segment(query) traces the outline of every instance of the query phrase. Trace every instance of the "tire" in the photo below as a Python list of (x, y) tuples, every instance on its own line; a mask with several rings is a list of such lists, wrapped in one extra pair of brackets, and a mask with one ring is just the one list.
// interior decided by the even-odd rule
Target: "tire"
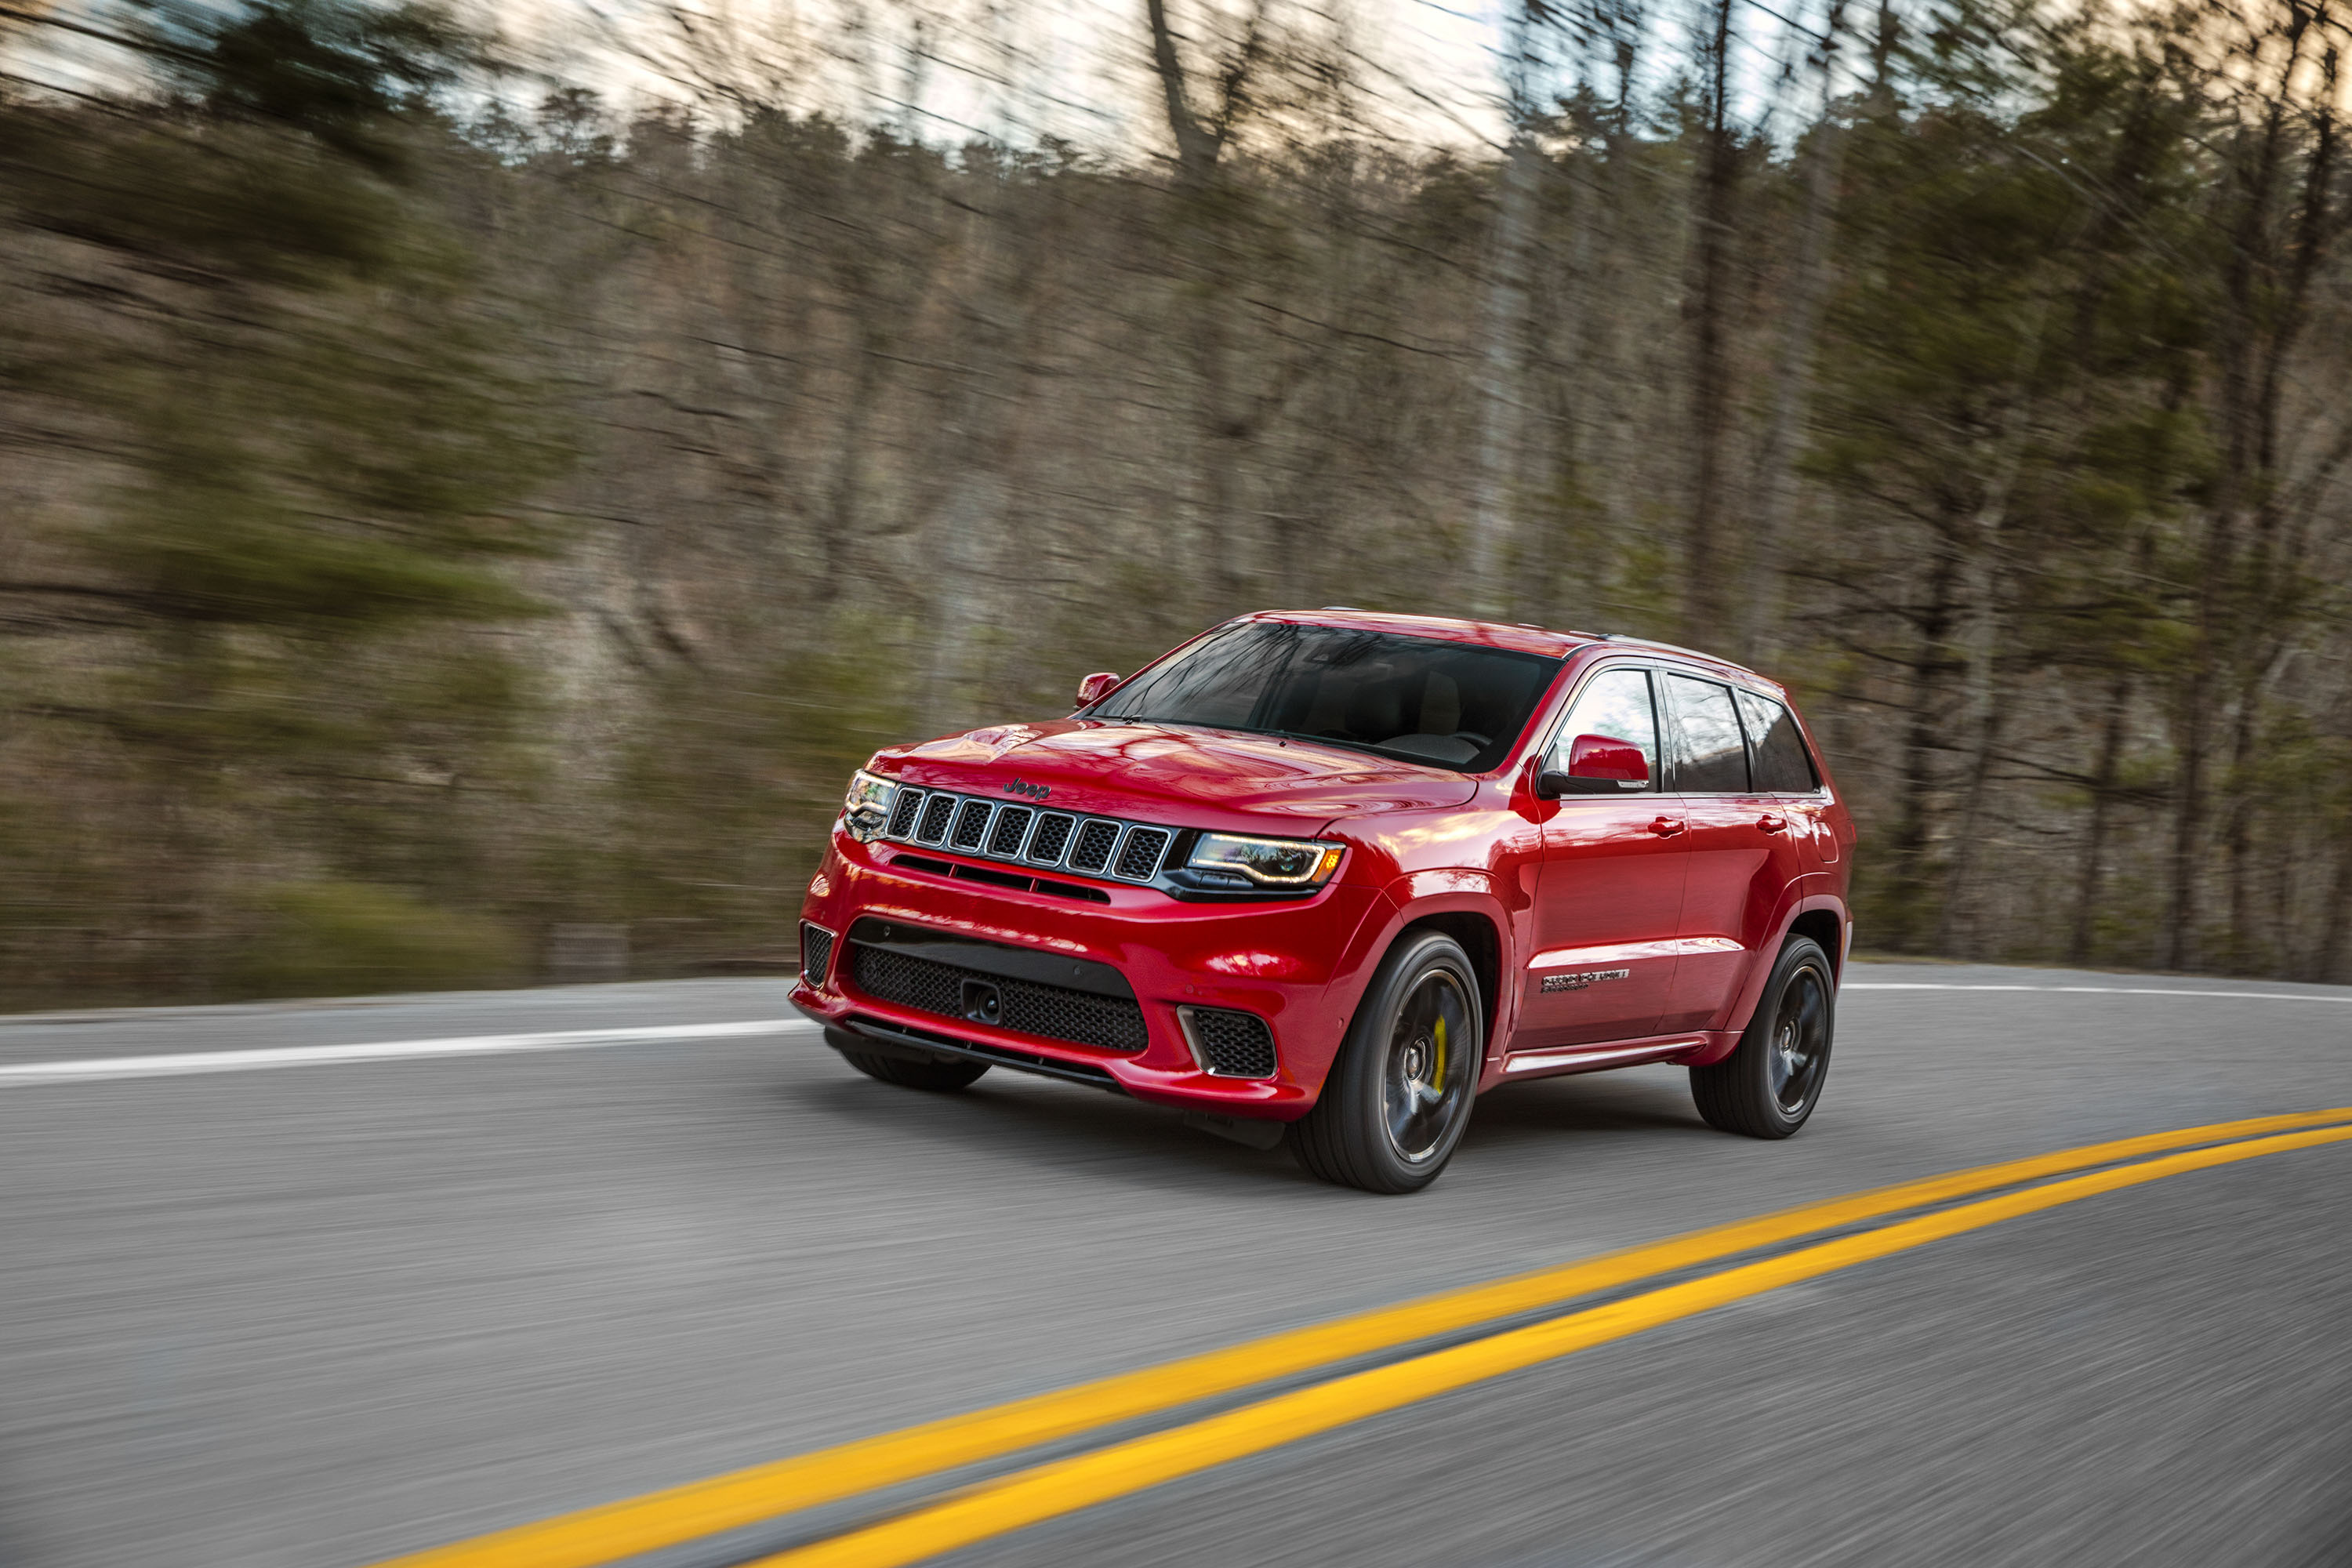
[(1702, 1118), (1719, 1130), (1763, 1139), (1784, 1139), (1801, 1128), (1818, 1104), (1828, 1069), (1834, 1026), (1835, 982), (1829, 957), (1818, 943), (1807, 937), (1792, 937), (1785, 943), (1762, 992), (1754, 1016), (1733, 1053), (1719, 1063), (1690, 1068), (1692, 1095)]
[(1409, 936), (1389, 952), (1370, 985), (1314, 1108), (1292, 1126), (1290, 1142), (1302, 1166), (1320, 1179), (1380, 1194), (1405, 1194), (1428, 1186), (1448, 1163), (1466, 1127), (1482, 1066), (1486, 1027), (1475, 969), (1463, 947), (1441, 932), (1426, 931)]
[(870, 1078), (898, 1086), (930, 1091), (952, 1091), (966, 1088), (990, 1070), (990, 1063), (957, 1058), (922, 1058), (865, 1047), (856, 1036), (845, 1030), (828, 1028), (825, 1039), (849, 1064)]

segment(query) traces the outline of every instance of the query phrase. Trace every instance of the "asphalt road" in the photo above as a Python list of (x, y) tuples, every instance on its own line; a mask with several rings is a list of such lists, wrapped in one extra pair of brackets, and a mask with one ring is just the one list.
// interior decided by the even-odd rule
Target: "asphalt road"
[[(1850, 988), (1824, 1106), (1798, 1139), (1767, 1145), (1707, 1131), (1673, 1068), (1511, 1085), (1482, 1101), (1454, 1166), (1425, 1194), (1381, 1199), (1312, 1183), (1288, 1161), (1187, 1131), (1173, 1116), (1079, 1088), (995, 1073), (961, 1097), (912, 1094), (856, 1076), (805, 1032), (0, 1088), (0, 1564), (341, 1568), (1413, 1296), (1903, 1179), (2172, 1126), (2352, 1104), (2352, 990), (1953, 967), (1854, 967), (1855, 983), (2263, 992), (2263, 996)], [(2352, 1564), (2352, 1144), (2185, 1174), (1961, 1237), (1630, 1338), (965, 1550), (954, 1563), (1622, 1564)], [(0, 1021), (0, 1066), (410, 1039), (784, 1017), (782, 982), (730, 981)], [(698, 1547), (664, 1563), (727, 1561)]]

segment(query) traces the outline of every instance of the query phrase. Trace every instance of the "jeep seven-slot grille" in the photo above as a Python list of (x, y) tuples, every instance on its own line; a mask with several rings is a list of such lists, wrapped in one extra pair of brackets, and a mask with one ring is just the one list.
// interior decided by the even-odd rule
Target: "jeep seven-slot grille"
[(803, 978), (813, 985), (823, 985), (835, 937), (834, 933), (811, 922), (803, 921), (801, 927), (801, 966)]
[(893, 838), (906, 838), (913, 834), (925, 797), (919, 791), (902, 791), (896, 796), (887, 833)]
[(1058, 863), (1066, 850), (1076, 819), (1066, 814), (1046, 814), (1038, 825), (1031, 844), (1028, 858), (1034, 862), (1048, 864)]
[(1087, 821), (1078, 831), (1076, 844), (1068, 858), (1071, 869), (1100, 873), (1109, 865), (1113, 848), (1119, 837), (1119, 824), (1097, 818)]
[(1028, 807), (1007, 805), (999, 812), (988, 842), (988, 854), (993, 858), (1009, 858), (1017, 856), (1034, 812)]
[(999, 1000), (998, 1026), (1015, 1032), (1128, 1054), (1141, 1050), (1147, 1042), (1144, 1016), (1139, 1003), (966, 968), (853, 942), (851, 964), (856, 988), (877, 1000), (958, 1020), (965, 1018), (965, 984), (969, 980), (993, 988)]
[(1131, 829), (1120, 851), (1115, 871), (1121, 878), (1138, 879), (1149, 878), (1156, 868), (1172, 834), (1164, 830), (1139, 826)]
[(1080, 874), (1134, 883), (1150, 883), (1159, 873), (1179, 837), (1174, 829), (1114, 818), (1042, 809), (1034, 805), (901, 785), (893, 802), (884, 836), (889, 839), (1038, 868), (1059, 868)]
[(1187, 1006), (1180, 1009), (1180, 1017), (1203, 1069), (1212, 1075), (1242, 1078), (1268, 1078), (1276, 1070), (1276, 1047), (1265, 1021), (1255, 1014), (1229, 1009)]

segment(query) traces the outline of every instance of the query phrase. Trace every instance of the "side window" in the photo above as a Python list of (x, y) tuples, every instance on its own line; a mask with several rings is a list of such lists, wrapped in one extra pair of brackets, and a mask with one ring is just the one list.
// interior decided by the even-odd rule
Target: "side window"
[(1652, 788), (1660, 787), (1660, 754), (1649, 673), (1637, 668), (1605, 670), (1592, 678), (1576, 698), (1554, 742), (1554, 765), (1565, 769), (1569, 747), (1579, 734), (1606, 735), (1630, 742), (1640, 750), (1651, 773)]
[(1792, 717), (1780, 703), (1743, 689), (1735, 693), (1749, 742), (1754, 786), (1759, 794), (1808, 794), (1819, 788), (1819, 781), (1801, 735)]
[(1730, 689), (1723, 685), (1671, 673), (1663, 681), (1678, 732), (1675, 789), (1683, 794), (1741, 794), (1749, 790), (1747, 750)]

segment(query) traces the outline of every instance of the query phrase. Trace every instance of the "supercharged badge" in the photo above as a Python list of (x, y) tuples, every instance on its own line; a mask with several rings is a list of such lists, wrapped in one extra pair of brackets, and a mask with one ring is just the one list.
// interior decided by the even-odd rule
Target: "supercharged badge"
[(1549, 993), (1580, 990), (1601, 982), (1622, 980), (1630, 978), (1630, 969), (1615, 969), (1581, 972), (1546, 976), (1541, 983), (1540, 992)]

